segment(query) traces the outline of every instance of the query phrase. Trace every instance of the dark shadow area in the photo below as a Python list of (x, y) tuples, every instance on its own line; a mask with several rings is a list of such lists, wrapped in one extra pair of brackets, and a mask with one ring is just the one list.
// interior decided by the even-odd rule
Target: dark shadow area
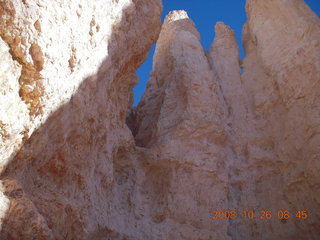
[[(154, 2), (133, 1), (134, 3), (123, 10), (122, 17), (118, 24), (113, 26), (113, 30), (108, 42), (108, 55), (99, 68), (96, 74), (85, 78), (69, 102), (58, 108), (32, 135), (24, 144), (18, 153), (8, 165), (1, 177), (5, 190), (5, 194), (10, 200), (10, 207), (3, 221), (0, 238), (4, 239), (125, 239), (114, 227), (115, 225), (106, 212), (115, 209), (112, 205), (113, 171), (113, 159), (122, 145), (135, 147), (128, 136), (129, 131), (125, 123), (125, 112), (131, 100), (132, 90), (134, 83), (134, 72), (146, 57), (146, 51), (156, 39), (155, 29), (159, 24), (150, 12), (146, 12), (142, 10), (146, 5), (153, 6)], [(144, 37), (144, 43), (137, 41), (141, 36), (136, 36), (137, 32), (131, 29), (139, 29)], [(127, 158), (129, 162), (120, 164), (129, 166), (131, 161)], [(149, 24), (140, 24), (148, 20)], [(98, 200), (104, 196), (104, 201)], [(134, 16), (131, 12), (137, 12)], [(98, 236), (92, 238), (88, 236)]]
[[(59, 108), (36, 130), (9, 164), (1, 177), (5, 189), (4, 193), (10, 200), (10, 208), (4, 218), (0, 235), (0, 239), (77, 239), (126, 239), (118, 229), (116, 214), (121, 218), (128, 218), (131, 207), (128, 200), (129, 191), (118, 191), (123, 195), (122, 202), (118, 202), (113, 197), (115, 184), (124, 185), (128, 182), (133, 171), (130, 156), (124, 149), (134, 148), (134, 143), (128, 137), (129, 131), (126, 125), (126, 111), (131, 100), (132, 89), (134, 85), (134, 72), (146, 58), (145, 49), (150, 47), (152, 43), (143, 45), (138, 41), (132, 41), (140, 37), (129, 33), (125, 39), (122, 34), (133, 32), (128, 30), (137, 27), (138, 22), (144, 22), (149, 17), (139, 14), (130, 19), (130, 25), (127, 18), (133, 11), (144, 12), (132, 8), (139, 8), (144, 6), (129, 6), (123, 13), (120, 23), (115, 26), (109, 41), (108, 50), (109, 54), (103, 62), (96, 74), (85, 78), (70, 101)], [(166, 185), (172, 182), (171, 169), (166, 167), (162, 169), (154, 167), (147, 177), (155, 188), (150, 189), (152, 197), (159, 200), (159, 205), (154, 210), (153, 219), (159, 223), (163, 220), (169, 187), (162, 186), (159, 179), (166, 179)], [(128, 205), (120, 214), (115, 204)], [(150, 30), (146, 25), (146, 29), (142, 29), (144, 40)], [(150, 36), (154, 42), (157, 36)], [(118, 157), (121, 161), (113, 163)], [(194, 179), (202, 179), (200, 175)], [(162, 192), (159, 198), (157, 192)]]

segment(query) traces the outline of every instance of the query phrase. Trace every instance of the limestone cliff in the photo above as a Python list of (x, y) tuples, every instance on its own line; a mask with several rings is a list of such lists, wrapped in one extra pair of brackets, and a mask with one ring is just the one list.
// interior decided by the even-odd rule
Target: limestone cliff
[[(217, 23), (215, 28), (216, 36), (210, 49), (206, 52), (202, 47), (199, 34), (185, 11), (172, 11), (160, 26), (161, 2), (157, 0), (107, 0), (90, 3), (82, 0), (58, 1), (46, 4), (39, 0), (0, 1), (0, 110), (0, 149), (1, 157), (0, 214), (1, 224), (0, 239), (166, 239), (170, 240), (202, 239), (240, 239), (317, 239), (320, 234), (320, 177), (320, 114), (320, 20), (301, 0), (247, 0), (246, 7), (248, 18), (243, 30), (243, 42), (245, 49), (245, 59), (240, 62), (238, 46), (233, 31), (223, 23)], [(132, 90), (137, 78), (134, 72), (144, 60), (151, 45), (157, 41), (152, 73), (145, 93), (138, 107), (128, 110), (132, 102)], [(243, 211), (255, 211), (261, 217), (260, 211), (272, 211), (273, 219), (211, 219), (213, 211), (235, 210), (240, 218)], [(290, 219), (278, 219), (278, 210), (290, 211)], [(296, 211), (308, 211), (308, 219), (295, 217)]]

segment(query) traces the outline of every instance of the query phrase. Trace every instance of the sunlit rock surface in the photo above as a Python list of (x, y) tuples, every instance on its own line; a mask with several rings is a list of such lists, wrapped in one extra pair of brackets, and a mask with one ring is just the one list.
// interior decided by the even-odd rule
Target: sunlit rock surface
[[(217, 23), (215, 28), (216, 36), (210, 50), (205, 53), (200, 44), (198, 34), (184, 12), (173, 12), (168, 15), (161, 32), (157, 45), (151, 77), (146, 92), (134, 113), (136, 123), (132, 129), (138, 146), (146, 147), (148, 152), (156, 154), (156, 164), (167, 167), (171, 165), (172, 178), (167, 203), (171, 215), (165, 219), (173, 218), (180, 213), (181, 208), (197, 219), (189, 218), (190, 239), (317, 239), (320, 233), (320, 199), (319, 186), (320, 150), (319, 146), (320, 112), (320, 20), (307, 6), (303, 1), (253, 1), (247, 1), (246, 7), (248, 18), (243, 30), (243, 41), (245, 49), (245, 59), (239, 62), (239, 52), (234, 33), (230, 28), (222, 23)], [(235, 210), (242, 219), (244, 211), (255, 211), (257, 219), (212, 220), (208, 223), (209, 216), (212, 210)], [(289, 219), (278, 219), (278, 211), (289, 211)], [(272, 219), (261, 219), (263, 211), (272, 211)], [(308, 215), (307, 219), (299, 218), (299, 211), (307, 211)]]
[[(110, 0), (89, 2), (77, 0), (69, 1), (55, 1), (48, 3), (41, 1), (12, 1), (0, 1), (1, 65), (1, 112), (0, 116), (1, 124), (1, 159), (3, 194), (1, 208), (1, 212), (5, 212), (2, 222), (1, 239), (105, 239), (111, 236), (122, 240), (127, 236), (134, 236), (137, 226), (132, 225), (128, 218), (130, 211), (122, 206), (121, 199), (127, 204), (127, 194), (117, 189), (115, 183), (118, 174), (124, 174), (119, 171), (122, 154), (134, 148), (134, 141), (130, 131), (125, 124), (126, 110), (132, 103), (132, 88), (137, 80), (135, 71), (145, 59), (151, 44), (157, 40), (160, 28), (161, 1), (151, 0)], [(131, 162), (129, 153), (124, 161), (126, 166)], [(6, 205), (7, 197), (10, 201), (10, 208)]]
[[(0, 196), (0, 239), (179, 239), (184, 240), (241, 239), (294, 239), (317, 240), (320, 234), (320, 134), (320, 20), (303, 1), (268, 0), (264, 1), (247, 0), (246, 8), (248, 20), (243, 29), (243, 42), (245, 49), (245, 59), (240, 62), (238, 45), (233, 30), (220, 21), (215, 27), (216, 36), (209, 51), (205, 51), (201, 45), (199, 33), (185, 11), (174, 11), (168, 14), (162, 26), (160, 22), (161, 0), (109, 0), (90, 2), (77, 0), (52, 2), (11, 0), (0, 2), (0, 164), (1, 169)], [(149, 48), (157, 40), (152, 72), (146, 91), (138, 107), (132, 108), (132, 89), (137, 80), (135, 71), (146, 58)], [(211, 219), (216, 211), (235, 210), (241, 219)], [(257, 219), (244, 219), (242, 211), (255, 211)], [(290, 219), (278, 219), (278, 210), (290, 211)], [(261, 211), (272, 211), (272, 219), (261, 219)], [(296, 217), (297, 211), (307, 211), (307, 220)]]

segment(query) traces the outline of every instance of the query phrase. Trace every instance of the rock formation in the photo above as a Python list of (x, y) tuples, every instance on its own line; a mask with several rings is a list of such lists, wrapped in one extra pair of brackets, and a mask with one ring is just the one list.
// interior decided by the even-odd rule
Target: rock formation
[[(189, 232), (183, 237), (176, 235), (174, 239), (222, 239), (317, 239), (319, 235), (320, 217), (317, 211), (320, 207), (320, 195), (318, 191), (320, 180), (318, 174), (320, 165), (318, 132), (320, 125), (319, 111), (320, 35), (320, 22), (316, 15), (301, 1), (247, 1), (246, 7), (248, 19), (243, 31), (243, 40), (246, 58), (239, 63), (239, 51), (233, 31), (222, 23), (217, 23), (215, 28), (216, 36), (210, 50), (205, 53), (199, 41), (199, 35), (185, 12), (174, 12), (168, 15), (164, 24), (158, 41), (154, 59), (153, 71), (145, 94), (134, 114), (136, 123), (133, 128), (136, 144), (157, 153), (157, 164), (171, 167), (172, 176), (167, 205), (172, 216), (178, 216), (176, 223), (185, 216), (197, 216), (197, 220), (192, 218), (189, 229), (194, 235)], [(266, 220), (259, 219), (252, 220), (236, 219), (228, 221), (217, 220), (208, 224), (207, 219), (209, 210), (235, 210), (239, 213), (252, 210), (261, 215), (261, 211), (271, 211), (273, 215), (272, 219)], [(289, 219), (278, 219), (277, 211), (289, 211), (291, 215)], [(307, 220), (296, 217), (296, 212), (305, 210), (310, 214)], [(178, 203), (176, 199), (183, 195), (184, 199)], [(182, 229), (181, 225), (173, 228)]]
[(125, 112), (132, 102), (132, 89), (137, 79), (135, 71), (145, 59), (151, 44), (157, 40), (160, 29), (161, 2), (157, 0), (110, 0), (90, 2), (80, 0), (68, 1), (54, 1), (48, 4), (41, 1), (1, 1), (1, 20), (0, 24), (1, 42), (1, 69), (1, 102), (1, 165), (4, 170), (1, 177), (2, 185), (2, 227), (0, 239), (103, 239), (112, 236), (124, 239), (127, 231), (132, 231), (126, 221), (127, 209), (113, 205), (113, 200), (120, 204), (119, 199), (127, 200), (126, 196), (118, 196), (122, 192), (113, 187), (123, 152), (134, 148), (134, 141), (131, 133), (125, 124)]
[[(185, 11), (172, 11), (160, 27), (161, 0), (108, 0), (91, 3), (82, 0), (58, 1), (46, 4), (39, 0), (0, 1), (0, 88), (0, 145), (1, 159), (0, 212), (1, 224), (0, 239), (199, 239), (203, 240), (216, 239), (318, 239), (320, 226), (320, 144), (320, 20), (303, 1), (268, 0), (264, 1), (247, 0), (246, 7), (248, 18), (243, 30), (243, 42), (245, 49), (245, 59), (240, 62), (238, 46), (233, 31), (223, 23), (217, 23), (215, 28), (216, 36), (210, 50), (205, 52), (200, 42), (200, 36)], [(145, 59), (149, 48), (157, 40), (152, 73), (144, 96), (138, 107), (127, 111), (132, 102), (132, 89), (137, 79), (134, 72)], [(253, 211), (261, 218), (261, 211), (272, 211), (273, 219), (211, 219), (214, 210), (218, 211), (235, 210), (239, 216), (245, 211)], [(290, 219), (278, 219), (278, 210), (290, 211)], [(307, 211), (308, 219), (296, 218), (296, 211)]]

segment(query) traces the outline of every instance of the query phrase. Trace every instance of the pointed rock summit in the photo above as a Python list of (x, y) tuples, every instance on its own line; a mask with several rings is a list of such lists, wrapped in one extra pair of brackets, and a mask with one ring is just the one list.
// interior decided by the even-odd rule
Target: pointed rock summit
[[(139, 240), (159, 239), (178, 240), (200, 239), (205, 240), (281, 239), (318, 240), (320, 233), (320, 196), (319, 191), (320, 173), (320, 20), (302, 0), (247, 0), (246, 7), (248, 20), (243, 29), (244, 60), (239, 60), (239, 49), (233, 30), (222, 22), (216, 23), (214, 40), (209, 50), (205, 51), (200, 41), (200, 35), (185, 11), (171, 11), (161, 26), (161, 0), (105, 0), (92, 3), (79, 0), (64, 1), (60, 0), (45, 5), (40, 1), (9, 1), (0, 1), (0, 202), (0, 240), (20, 239)], [(149, 47), (157, 41), (152, 70), (144, 97), (136, 108), (131, 107), (133, 94), (132, 89), (137, 80), (135, 71), (147, 57)]]

